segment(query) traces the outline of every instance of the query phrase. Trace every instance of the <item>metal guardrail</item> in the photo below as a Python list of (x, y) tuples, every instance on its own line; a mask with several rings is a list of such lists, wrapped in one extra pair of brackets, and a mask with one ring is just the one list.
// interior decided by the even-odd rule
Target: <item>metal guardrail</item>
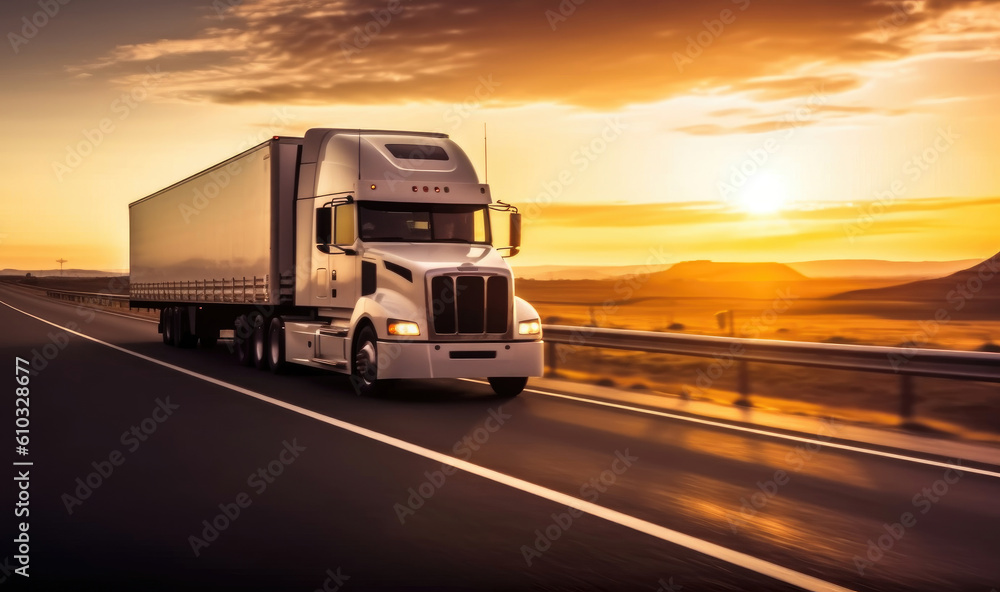
[(129, 296), (104, 293), (92, 293), (71, 291), (50, 289), (44, 289), (47, 297), (70, 301), (122, 308), (129, 308)]
[(811, 367), (838, 370), (894, 374), (900, 377), (900, 401), (899, 414), (903, 422), (911, 421), (914, 415), (915, 397), (913, 377), (927, 377), (1000, 383), (1000, 353), (951, 351), (927, 349), (797, 342), (585, 327), (544, 325), (543, 338), (549, 344), (548, 363), (550, 370), (555, 371), (559, 359), (558, 346), (565, 345), (606, 348), (709, 358), (732, 363), (737, 368), (739, 397), (737, 404), (750, 405), (750, 380), (748, 362)]
[(904, 375), (1000, 382), (1000, 354), (994, 353), (802, 342), (681, 334), (673, 333), (552, 325), (544, 325), (543, 330), (544, 340), (549, 343), (575, 345), (714, 358), (727, 357), (737, 360), (844, 370), (856, 370)]
[[(924, 377), (1000, 383), (1000, 353), (951, 351), (928, 349), (798, 342), (572, 326), (543, 325), (543, 337), (548, 346), (547, 364), (553, 373), (558, 367), (558, 346), (593, 347), (708, 358), (732, 363), (737, 368), (739, 397), (735, 404), (750, 405), (750, 362), (898, 375), (900, 379), (900, 401), (899, 414), (904, 423), (913, 419), (915, 406), (914, 377)], [(47, 296), (64, 300), (127, 308), (130, 296), (45, 289)]]

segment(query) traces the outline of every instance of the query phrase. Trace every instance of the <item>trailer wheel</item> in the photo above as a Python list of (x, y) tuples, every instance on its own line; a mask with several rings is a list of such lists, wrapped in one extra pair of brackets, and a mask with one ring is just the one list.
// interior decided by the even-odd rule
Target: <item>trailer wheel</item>
[(528, 377), (491, 377), (488, 380), (495, 393), (502, 397), (514, 397), (520, 394), (526, 386)]
[(190, 333), (189, 312), (188, 307), (175, 307), (173, 316), (174, 322), (174, 337), (175, 345), (182, 348), (194, 348), (197, 344), (197, 336)]
[(174, 345), (173, 307), (167, 307), (161, 310), (160, 319), (163, 343), (172, 346)]
[(274, 317), (271, 320), (268, 330), (267, 343), (268, 341), (268, 360), (272, 373), (277, 374), (284, 374), (288, 368), (288, 364), (285, 360), (285, 326), (283, 320), (279, 317)]
[(378, 393), (378, 370), (377, 365), (378, 355), (377, 336), (371, 327), (366, 325), (360, 332), (355, 342), (351, 381), (357, 394), (361, 396), (370, 396)]
[(234, 326), (234, 351), (238, 365), (247, 366), (251, 365), (252, 361), (250, 353), (250, 347), (252, 332), (252, 327), (249, 320), (246, 315), (242, 315), (236, 319)]
[(260, 318), (255, 324), (253, 331), (250, 345), (252, 361), (253, 365), (259, 370), (267, 370), (269, 361), (267, 337), (269, 331), (269, 327), (265, 325), (265, 319)]

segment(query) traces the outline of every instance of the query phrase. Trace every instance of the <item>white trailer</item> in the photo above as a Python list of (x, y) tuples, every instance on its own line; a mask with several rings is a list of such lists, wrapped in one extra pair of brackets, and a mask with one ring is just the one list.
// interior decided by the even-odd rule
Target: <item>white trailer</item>
[[(281, 374), (292, 363), (350, 374), (358, 394), (372, 394), (386, 379), (485, 377), (499, 395), (514, 396), (522, 392), (528, 377), (543, 375), (543, 347), (539, 315), (530, 304), (515, 296), (513, 275), (501, 252), (514, 256), (520, 245), (520, 216), (514, 207), (492, 200), (489, 186), (481, 183), (467, 155), (446, 134), (321, 128), (308, 130), (303, 138), (276, 137), (130, 205), (131, 307), (160, 309), (160, 330), (167, 345), (214, 347), (222, 332), (232, 331), (237, 361)], [(509, 216), (511, 245), (494, 246), (490, 211)]]

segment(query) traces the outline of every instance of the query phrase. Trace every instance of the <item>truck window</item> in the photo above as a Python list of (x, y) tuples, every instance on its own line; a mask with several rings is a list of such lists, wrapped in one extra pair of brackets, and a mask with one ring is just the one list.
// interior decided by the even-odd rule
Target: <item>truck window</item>
[(445, 161), (449, 160), (447, 153), (442, 147), (434, 145), (402, 144), (386, 144), (386, 149), (396, 158), (410, 160), (436, 160)]
[(426, 242), (449, 242), (490, 244), (491, 239), (487, 205), (478, 205), (386, 203), (382, 202), (358, 202), (358, 214), (361, 237), (364, 241)]

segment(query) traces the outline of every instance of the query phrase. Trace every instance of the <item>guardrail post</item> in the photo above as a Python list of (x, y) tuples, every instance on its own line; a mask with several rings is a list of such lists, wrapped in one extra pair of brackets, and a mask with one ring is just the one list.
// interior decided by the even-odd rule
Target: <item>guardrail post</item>
[(900, 409), (899, 411), (901, 423), (907, 423), (912, 420), (915, 403), (915, 395), (913, 385), (913, 377), (907, 373), (900, 376)]
[(557, 343), (549, 341), (548, 346), (547, 364), (550, 370), (549, 375), (555, 375), (557, 372)]
[(739, 397), (734, 404), (740, 406), (751, 407), (752, 403), (750, 399), (750, 384), (748, 364), (745, 360), (738, 361), (738, 387)]

